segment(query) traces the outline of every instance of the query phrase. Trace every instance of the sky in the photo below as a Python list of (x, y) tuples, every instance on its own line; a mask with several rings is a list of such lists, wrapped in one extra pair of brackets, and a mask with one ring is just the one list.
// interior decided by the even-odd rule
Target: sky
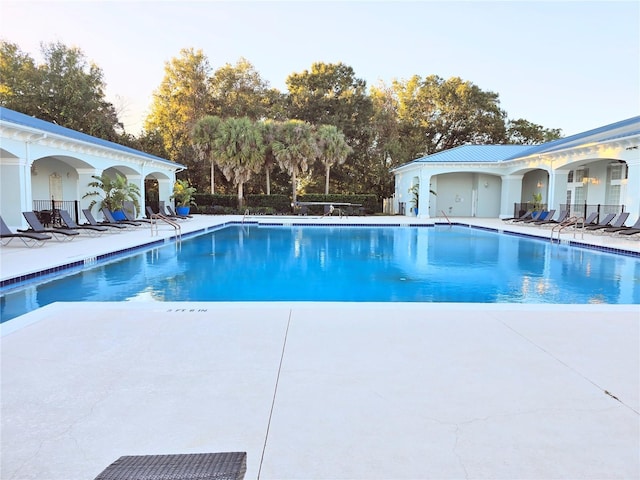
[(345, 63), (369, 86), (420, 76), (460, 77), (486, 91), (497, 93), (509, 119), (524, 119), (547, 128), (558, 128), (567, 136), (640, 115), (640, 2), (636, 1), (414, 1), (218, 1), (210, 0), (188, 1), (0, 0), (0, 39), (16, 44), (38, 62), (42, 61), (40, 44), (60, 41), (68, 47), (80, 47), (87, 59), (103, 70), (107, 100), (114, 104), (128, 133), (139, 134), (152, 102), (152, 95), (163, 80), (165, 63), (179, 55), (182, 48), (202, 49), (214, 71), (226, 64), (234, 64), (243, 56), (270, 85), (286, 93), (286, 77), (311, 69), (313, 62)]

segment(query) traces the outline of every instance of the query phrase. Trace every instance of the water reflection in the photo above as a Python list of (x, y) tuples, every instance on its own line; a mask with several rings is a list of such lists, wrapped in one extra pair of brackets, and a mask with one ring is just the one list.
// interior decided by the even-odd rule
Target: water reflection
[(299, 301), (514, 302), (537, 303), (640, 303), (640, 260), (528, 239), (461, 227), (409, 228), (271, 227), (243, 226), (227, 228), (183, 241), (180, 248), (171, 244), (89, 269), (73, 272), (55, 280), (30, 285), (20, 290), (4, 292), (0, 298), (3, 320), (56, 301), (122, 301), (126, 300), (183, 301)]

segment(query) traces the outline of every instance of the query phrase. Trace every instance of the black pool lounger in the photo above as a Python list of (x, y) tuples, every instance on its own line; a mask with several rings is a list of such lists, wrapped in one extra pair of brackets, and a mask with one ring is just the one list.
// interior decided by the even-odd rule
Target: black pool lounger
[(204, 480), (242, 480), (246, 472), (246, 452), (226, 452), (222, 453), (182, 454), (129, 456), (122, 456), (100, 473), (94, 480), (148, 480), (152, 479), (173, 480), (199, 479)]
[(12, 232), (0, 216), (0, 243), (4, 246), (8, 245), (13, 239), (18, 238), (28, 247), (40, 246), (44, 245), (45, 241), (51, 239), (51, 236), (43, 233), (29, 232), (20, 232), (16, 233)]
[(24, 230), (18, 229), (19, 232), (32, 232), (44, 234), (51, 234), (54, 239), (61, 241), (69, 241), (79, 235), (79, 232), (75, 230), (59, 228), (45, 228), (37, 217), (34, 212), (23, 212), (23, 215), (30, 227), (30, 229)]

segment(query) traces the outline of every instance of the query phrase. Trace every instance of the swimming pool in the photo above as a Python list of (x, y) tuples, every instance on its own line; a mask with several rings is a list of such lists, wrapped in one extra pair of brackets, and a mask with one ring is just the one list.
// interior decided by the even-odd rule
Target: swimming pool
[(69, 272), (65, 275), (6, 288), (0, 294), (2, 322), (55, 301), (317, 301), (356, 302), (415, 302), (611, 304), (640, 304), (640, 259), (551, 243), (545, 241), (465, 227), (359, 227), (234, 225), (107, 262)]

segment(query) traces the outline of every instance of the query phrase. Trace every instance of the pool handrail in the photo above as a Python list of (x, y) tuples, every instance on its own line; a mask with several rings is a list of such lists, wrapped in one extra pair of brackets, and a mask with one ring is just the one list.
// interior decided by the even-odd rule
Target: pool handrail
[[(558, 234), (558, 244), (560, 240), (561, 231), (567, 228), (573, 227), (574, 231), (574, 239), (576, 234), (577, 229), (580, 228), (582, 239), (584, 238), (584, 231), (586, 224), (586, 219), (582, 216), (572, 216), (559, 224), (554, 226), (551, 232), (550, 242), (553, 242), (554, 233), (557, 228)], [(580, 227), (577, 226), (580, 224)]]
[(447, 215), (444, 211), (445, 210), (441, 210), (441, 212), (446, 219), (450, 226), (452, 226), (452, 223)]
[(158, 235), (158, 222), (161, 221), (168, 224), (174, 228), (176, 234), (176, 238), (178, 241), (181, 240), (181, 227), (179, 224), (168, 217), (160, 213), (156, 213), (148, 212), (150, 218), (151, 236), (154, 236), (154, 226), (155, 228), (155, 235)]

